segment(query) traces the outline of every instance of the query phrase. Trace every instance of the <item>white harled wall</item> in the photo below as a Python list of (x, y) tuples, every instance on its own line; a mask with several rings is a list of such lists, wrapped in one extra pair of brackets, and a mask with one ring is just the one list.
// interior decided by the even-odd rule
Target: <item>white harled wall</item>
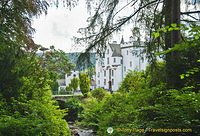
[[(121, 56), (112, 56), (113, 54), (112, 50), (110, 46), (108, 46), (105, 52), (104, 58), (100, 58), (97, 54), (96, 59), (96, 82), (97, 88), (101, 87), (105, 89), (109, 89), (109, 80), (113, 81), (112, 82), (112, 89), (113, 91), (117, 91), (120, 86), (121, 83), (126, 76), (126, 75), (128, 72), (128, 70), (132, 70), (132, 71), (136, 69), (140, 71), (144, 69), (145, 69), (148, 64), (146, 60), (142, 60), (138, 57), (134, 55), (133, 56), (133, 51), (135, 52), (139, 52), (144, 48), (132, 47), (133, 43), (131, 40), (130, 42), (120, 45), (121, 47)], [(110, 78), (109, 75), (109, 69), (111, 72)], [(116, 61), (114, 63), (114, 57)]]

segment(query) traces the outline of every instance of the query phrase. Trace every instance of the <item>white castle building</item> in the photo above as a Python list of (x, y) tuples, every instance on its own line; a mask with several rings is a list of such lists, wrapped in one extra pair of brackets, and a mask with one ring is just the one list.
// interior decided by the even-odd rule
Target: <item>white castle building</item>
[(96, 55), (96, 88), (100, 88), (101, 87), (105, 89), (112, 89), (113, 91), (117, 91), (120, 86), (120, 84), (123, 80), (128, 72), (128, 70), (134, 70), (136, 69), (140, 71), (144, 69), (145, 69), (148, 64), (146, 59), (142, 59), (134, 54), (134, 53), (138, 53), (144, 50), (144, 46), (143, 45), (139, 45), (138, 42), (134, 42), (132, 37), (130, 37), (129, 42), (124, 42), (123, 37), (120, 44), (117, 44), (117, 42), (110, 43), (107, 48), (102, 58), (98, 55)]

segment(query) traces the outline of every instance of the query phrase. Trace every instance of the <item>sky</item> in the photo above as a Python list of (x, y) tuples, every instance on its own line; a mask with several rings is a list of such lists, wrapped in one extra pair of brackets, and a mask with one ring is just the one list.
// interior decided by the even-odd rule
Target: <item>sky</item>
[[(35, 28), (35, 33), (33, 37), (34, 42), (48, 48), (52, 45), (54, 45), (56, 49), (60, 49), (66, 52), (79, 52), (84, 51), (84, 48), (79, 47), (77, 51), (77, 48), (73, 48), (73, 39), (72, 41), (73, 36), (77, 36), (78, 34), (77, 32), (79, 28), (83, 28), (87, 26), (87, 22), (86, 21), (89, 16), (86, 5), (85, 0), (79, 0), (77, 6), (73, 8), (72, 9), (71, 11), (61, 6), (57, 7), (59, 8), (53, 7), (49, 7), (47, 15), (42, 15), (38, 18), (34, 18), (33, 21), (33, 28)], [(131, 35), (130, 27), (127, 28), (125, 27), (121, 30), (125, 32), (125, 34), (123, 34), (123, 38), (127, 41)], [(110, 40), (120, 42), (121, 40), (122, 34), (118, 34), (114, 36), (114, 38)], [(126, 12), (127, 14), (127, 9)]]
[[(38, 18), (34, 18), (33, 21), (33, 28), (35, 28), (35, 32), (33, 36), (33, 38), (34, 42), (48, 48), (52, 45), (54, 45), (56, 49), (60, 49), (66, 52), (75, 52), (72, 46), (73, 44), (72, 37), (77, 35), (77, 32), (79, 28), (87, 26), (86, 20), (89, 15), (87, 14), (87, 10), (85, 2), (82, 0), (80, 0), (77, 6), (73, 8), (72, 9), (71, 11), (61, 6), (57, 8), (55, 7), (50, 7), (48, 10), (48, 14), (46, 15), (42, 15)], [(80, 49), (80, 51), (82, 50), (84, 49)]]
[[(87, 13), (87, 9), (86, 7), (85, 0), (78, 0), (78, 5), (70, 10), (65, 8), (66, 7), (59, 6), (57, 9), (54, 5), (54, 7), (49, 7), (47, 15), (42, 15), (38, 18), (34, 18), (33, 21), (33, 28), (35, 28), (35, 33), (33, 37), (34, 42), (48, 48), (52, 45), (54, 45), (56, 49), (60, 49), (66, 52), (79, 52), (84, 50), (84, 48), (78, 48), (78, 50), (74, 48), (73, 47), (73, 39), (72, 41), (73, 36), (77, 36), (78, 34), (77, 32), (79, 28), (83, 28), (87, 26), (87, 22), (86, 21), (89, 16)], [(113, 40), (117, 41), (118, 43), (121, 39), (122, 35), (123, 35), (125, 41), (128, 41), (130, 36), (132, 35), (129, 26), (125, 26), (127, 27), (123, 27), (122, 32), (120, 32), (120, 34), (115, 35)], [(128, 11), (126, 7), (126, 10), (120, 14), (128, 15), (133, 10), (129, 11)], [(119, 6), (123, 7), (123, 3)]]

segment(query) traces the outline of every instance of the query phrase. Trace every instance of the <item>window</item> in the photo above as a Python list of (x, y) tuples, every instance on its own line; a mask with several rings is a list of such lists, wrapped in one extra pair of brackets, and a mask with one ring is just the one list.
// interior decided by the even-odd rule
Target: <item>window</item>
[(109, 48), (107, 51), (107, 54), (109, 54)]
[(124, 65), (124, 70), (126, 73), (126, 67)]
[(112, 76), (114, 76), (114, 70), (112, 70)]
[(121, 64), (123, 64), (123, 60), (121, 58)]
[(98, 80), (98, 84), (100, 85), (100, 80)]
[(112, 85), (114, 85), (114, 79), (112, 79)]
[(128, 54), (128, 49), (127, 51), (127, 56)]
[(106, 79), (104, 79), (104, 85), (106, 85)]
[(100, 72), (98, 72), (98, 77), (100, 77)]
[(113, 62), (115, 63), (116, 62), (116, 58), (114, 58)]
[(130, 67), (132, 67), (132, 61), (130, 61)]
[(109, 58), (107, 58), (107, 64), (109, 64)]
[(104, 77), (106, 77), (106, 69), (104, 72)]

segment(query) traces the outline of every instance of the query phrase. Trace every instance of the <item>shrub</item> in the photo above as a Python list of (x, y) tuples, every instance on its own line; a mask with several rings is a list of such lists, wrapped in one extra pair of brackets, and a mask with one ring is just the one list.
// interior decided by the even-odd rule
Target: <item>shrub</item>
[(17, 73), (21, 73), (21, 71), (25, 71), (21, 77), (20, 81), (24, 84), (19, 85), (19, 88), (5, 88), (4, 92), (9, 91), (10, 98), (4, 93), (0, 92), (0, 135), (7, 135), (12, 136), (21, 135), (25, 136), (34, 135), (47, 135), (68, 136), (71, 134), (66, 121), (62, 119), (66, 113), (66, 110), (59, 110), (57, 106), (53, 105), (51, 89), (50, 87), (49, 72), (45, 69), (41, 68), (39, 63), (37, 59), (33, 57), (28, 57), (23, 59), (19, 66), (15, 66), (13, 69)]
[(83, 108), (80, 103), (78, 98), (70, 98), (65, 101), (65, 105), (64, 108), (68, 108), (68, 116), (67, 114), (64, 118), (68, 121), (74, 121), (78, 119), (78, 114), (80, 114), (82, 112)]
[(106, 95), (106, 91), (102, 88), (97, 88), (92, 91), (91, 92), (92, 96), (98, 100), (99, 101), (101, 101), (104, 97)]
[(145, 86), (145, 81), (144, 74), (143, 72), (133, 71), (129, 70), (128, 74), (126, 76), (121, 84), (120, 88), (117, 90), (122, 93), (128, 92), (135, 93), (137, 91), (139, 90), (137, 89), (144, 88)]
[[(126, 132), (121, 129), (130, 129), (134, 128), (141, 129), (152, 128), (157, 129), (161, 128), (166, 129), (178, 129), (176, 128), (185, 129), (191, 129), (193, 132), (182, 133), (184, 132), (174, 133), (173, 131), (173, 135), (198, 135), (200, 131), (199, 130), (198, 126), (200, 123), (200, 115), (199, 111), (200, 99), (200, 93), (188, 92), (184, 92), (172, 89), (173, 90), (165, 90), (166, 86), (164, 85), (160, 85), (155, 87), (150, 88), (140, 89), (133, 95), (130, 93), (119, 94), (121, 93), (114, 94), (110, 96), (105, 96), (103, 100), (99, 102), (93, 100), (92, 103), (88, 104), (83, 112), (83, 117), (82, 124), (96, 131), (98, 135), (107, 135), (106, 129), (110, 126), (114, 127), (114, 131), (112, 134), (117, 136), (138, 135), (153, 135), (158, 136), (163, 135), (172, 135), (172, 133), (153, 133), (148, 131), (141, 133), (134, 131), (130, 132)], [(121, 130), (120, 132), (116, 132), (119, 127)]]
[(58, 92), (59, 95), (65, 94), (66, 93), (64, 89), (60, 89)]
[(66, 86), (65, 90), (68, 91), (72, 91), (72, 87), (71, 83), (67, 86)]
[(82, 93), (84, 96), (85, 97), (87, 97), (87, 94), (90, 90), (90, 81), (87, 73), (83, 73), (81, 74), (80, 72), (79, 77), (80, 81), (79, 79), (80, 83), (80, 89)]
[(76, 90), (77, 92), (77, 89), (79, 85), (79, 79), (74, 77), (71, 81), (71, 86), (73, 90), (73, 94)]

